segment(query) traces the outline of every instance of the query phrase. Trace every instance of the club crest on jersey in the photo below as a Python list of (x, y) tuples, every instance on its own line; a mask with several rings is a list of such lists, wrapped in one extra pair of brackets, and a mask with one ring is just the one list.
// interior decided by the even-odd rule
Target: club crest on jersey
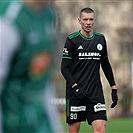
[(97, 44), (97, 48), (100, 52), (103, 48), (104, 47), (100, 44)]

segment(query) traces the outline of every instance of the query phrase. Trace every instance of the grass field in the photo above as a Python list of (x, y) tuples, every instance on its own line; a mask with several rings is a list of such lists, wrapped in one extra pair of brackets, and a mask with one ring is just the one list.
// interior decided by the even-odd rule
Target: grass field
[[(120, 118), (118, 119), (109, 119), (107, 122), (106, 129), (106, 133), (133, 133), (133, 118)], [(93, 131), (91, 127), (92, 126), (88, 126), (87, 122), (82, 122), (80, 129), (80, 133), (93, 133)], [(63, 124), (66, 131), (67, 133), (67, 125), (63, 120)]]

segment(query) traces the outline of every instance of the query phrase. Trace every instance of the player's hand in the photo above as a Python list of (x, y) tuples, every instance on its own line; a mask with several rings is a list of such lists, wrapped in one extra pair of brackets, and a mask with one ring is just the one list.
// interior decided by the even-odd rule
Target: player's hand
[(78, 99), (82, 99), (85, 98), (84, 94), (81, 88), (77, 85), (72, 89), (75, 89), (75, 95)]
[(111, 94), (113, 103), (111, 104), (111, 108), (114, 108), (117, 104), (118, 100), (117, 89), (112, 89), (112, 93)]

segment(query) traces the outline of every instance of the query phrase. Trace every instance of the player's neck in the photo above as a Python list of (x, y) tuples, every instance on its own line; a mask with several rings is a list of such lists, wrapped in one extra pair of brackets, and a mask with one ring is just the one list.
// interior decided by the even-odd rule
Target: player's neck
[(93, 31), (87, 32), (86, 32), (82, 30), (80, 32), (83, 36), (87, 38), (91, 38), (93, 35)]

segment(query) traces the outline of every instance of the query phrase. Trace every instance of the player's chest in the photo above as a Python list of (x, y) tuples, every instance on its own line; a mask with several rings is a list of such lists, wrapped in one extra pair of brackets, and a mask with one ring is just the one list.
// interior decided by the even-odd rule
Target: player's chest
[(101, 41), (100, 40), (94, 41), (96, 40), (88, 40), (90, 41), (86, 40), (84, 41), (82, 41), (78, 42), (76, 46), (75, 47), (75, 54), (79, 60), (88, 60), (92, 59), (96, 60), (100, 60), (101, 55), (102, 53), (103, 45)]

